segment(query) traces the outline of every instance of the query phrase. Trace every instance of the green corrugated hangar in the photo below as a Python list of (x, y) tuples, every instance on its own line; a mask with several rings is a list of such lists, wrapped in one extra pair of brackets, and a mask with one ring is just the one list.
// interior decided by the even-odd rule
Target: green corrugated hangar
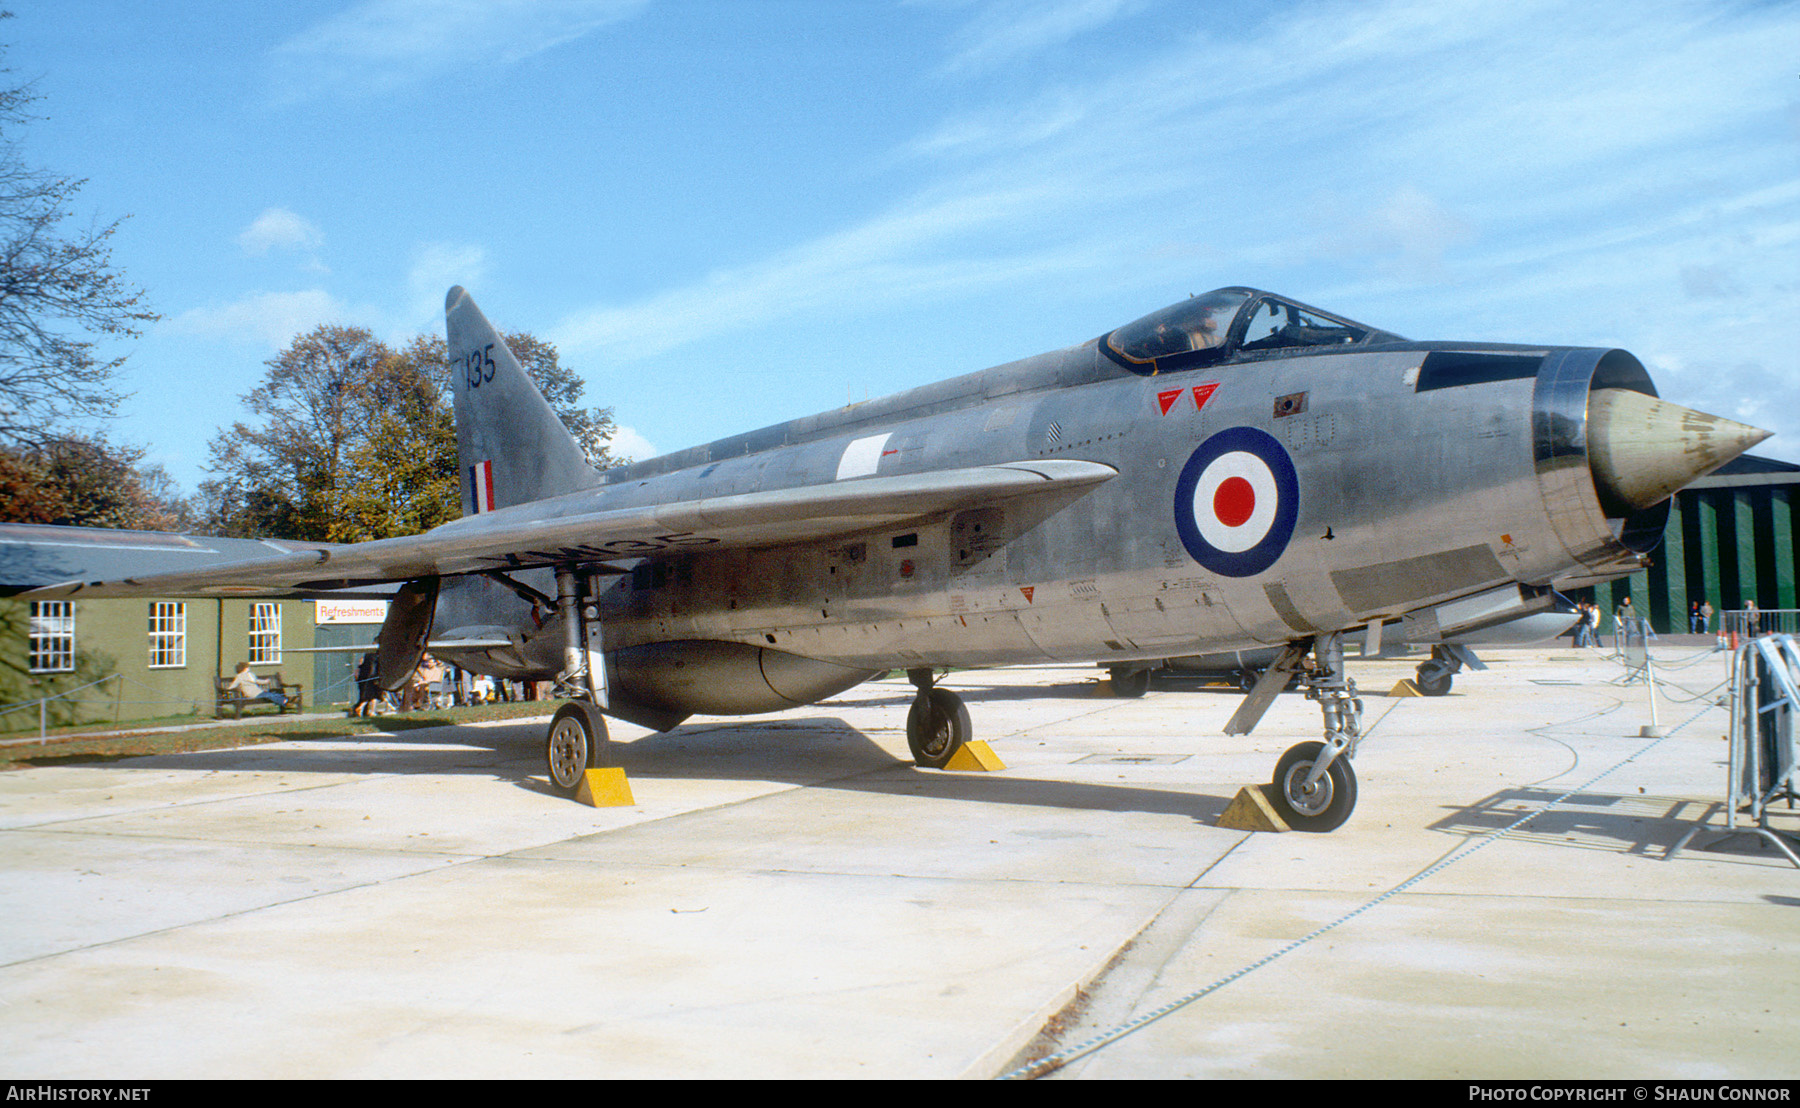
[(1647, 615), (1658, 634), (1687, 633), (1690, 604), (1708, 601), (1716, 611), (1710, 629), (1719, 629), (1719, 612), (1743, 609), (1750, 600), (1765, 611), (1800, 608), (1797, 592), (1796, 519), (1792, 504), (1800, 484), (1800, 465), (1744, 455), (1676, 494), (1661, 546), (1650, 554), (1648, 568), (1630, 577), (1571, 594), (1575, 599), (1592, 598), (1605, 616), (1602, 627), (1610, 629), (1612, 612), (1629, 591), (1634, 608)]

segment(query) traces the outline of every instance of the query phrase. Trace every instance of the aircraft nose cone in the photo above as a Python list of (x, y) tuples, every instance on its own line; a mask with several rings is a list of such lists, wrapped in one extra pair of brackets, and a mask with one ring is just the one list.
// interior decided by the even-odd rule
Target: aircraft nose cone
[(1676, 405), (1644, 394), (1620, 389), (1596, 389), (1589, 395), (1587, 429), (1589, 465), (1607, 515), (1623, 516), (1654, 505), (1695, 480), (1711, 472), (1767, 438), (1772, 432)]

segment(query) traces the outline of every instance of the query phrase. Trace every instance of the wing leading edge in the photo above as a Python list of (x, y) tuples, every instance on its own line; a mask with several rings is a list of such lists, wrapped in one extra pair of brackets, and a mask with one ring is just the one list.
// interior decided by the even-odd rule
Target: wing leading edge
[(1118, 474), (1110, 465), (1069, 459), (1009, 463), (890, 477), (875, 477), (811, 486), (533, 518), (527, 504), (503, 513), (466, 517), (421, 535), (306, 550), (208, 565), (204, 568), (106, 580), (68, 581), (27, 590), (29, 597), (280, 596), (439, 576), (548, 565), (636, 558), (671, 550), (722, 550), (824, 540), (1005, 501), (1072, 499)]

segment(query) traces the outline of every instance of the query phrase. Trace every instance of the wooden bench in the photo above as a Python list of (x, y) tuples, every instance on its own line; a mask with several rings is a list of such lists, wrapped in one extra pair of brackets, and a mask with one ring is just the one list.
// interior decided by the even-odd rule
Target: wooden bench
[[(246, 697), (228, 690), (234, 678), (215, 676), (215, 713), (217, 718), (225, 718), (226, 711), (230, 709), (233, 718), (241, 720), (245, 707), (261, 703), (276, 707), (272, 701)], [(286, 703), (277, 708), (277, 714), (291, 712), (298, 713), (303, 710), (303, 684), (287, 682), (280, 673), (262, 679), (265, 691), (277, 692), (286, 697)]]

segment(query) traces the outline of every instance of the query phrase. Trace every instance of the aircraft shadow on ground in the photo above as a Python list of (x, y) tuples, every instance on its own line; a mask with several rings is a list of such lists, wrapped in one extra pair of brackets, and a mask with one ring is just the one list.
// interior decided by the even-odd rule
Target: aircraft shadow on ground
[[(1213, 823), (1231, 798), (1129, 785), (1012, 778), (1003, 774), (950, 772), (916, 768), (910, 760), (897, 757), (860, 730), (836, 717), (695, 724), (609, 744), (603, 763), (623, 768), (630, 779), (756, 780), (813, 788), (1066, 809), (1173, 814)], [(391, 775), (440, 774), (481, 776), (561, 799), (548, 782), (544, 762), (545, 721), (536, 719), (483, 727), (445, 726), (350, 737), (329, 728), (293, 733), (282, 743), (117, 760), (115, 766), (239, 772)]]
[[(837, 718), (710, 727), (653, 734), (615, 747), (614, 760), (629, 776), (780, 780), (797, 785), (860, 792), (1070, 809), (1177, 814), (1214, 822), (1231, 798), (1134, 786), (1009, 777), (1001, 773), (965, 773), (916, 768), (910, 760), (894, 757), (856, 728)], [(778, 765), (762, 761), (755, 767), (696, 764), (694, 748), (717, 742), (722, 731), (765, 752), (781, 738), (752, 738), (763, 731), (805, 733), (814, 745), (823, 740), (833, 744), (832, 756), (846, 773), (820, 776), (824, 763), (814, 757)], [(716, 760), (716, 755), (708, 753), (701, 758)]]
[[(1127, 700), (1108, 691), (1104, 679), (1036, 685), (960, 683), (958, 673), (941, 680), (941, 686), (950, 689), (966, 702), (972, 703), (1029, 700)], [(914, 699), (914, 691), (909, 685), (884, 689), (856, 689), (831, 699), (828, 704), (846, 707), (893, 706), (904, 712)], [(1215, 694), (1230, 698), (1242, 698), (1242, 691), (1230, 684), (1197, 677), (1165, 677), (1159, 675), (1151, 685), (1151, 692), (1170, 692)]]
[[(940, 686), (954, 691), (958, 697), (969, 703), (1024, 700), (1105, 699), (1106, 695), (1095, 682), (1034, 685), (967, 685), (957, 682), (953, 677), (940, 681)], [(916, 695), (911, 685), (878, 689), (858, 688), (830, 699), (823, 706), (868, 708), (885, 707), (895, 709), (901, 722)]]
[(1685, 851), (1701, 856), (1774, 859), (1787, 864), (1778, 851), (1753, 834), (1728, 835), (1724, 823), (1724, 806), (1720, 801), (1591, 792), (1575, 793), (1552, 809), (1544, 807), (1563, 795), (1555, 789), (1518, 788), (1498, 791), (1430, 825), (1433, 830), (1479, 838), (1511, 824), (1530, 811), (1540, 812), (1519, 828), (1506, 834), (1509, 839), (1566, 847), (1666, 858), (1671, 848), (1699, 824), (1702, 829)]

